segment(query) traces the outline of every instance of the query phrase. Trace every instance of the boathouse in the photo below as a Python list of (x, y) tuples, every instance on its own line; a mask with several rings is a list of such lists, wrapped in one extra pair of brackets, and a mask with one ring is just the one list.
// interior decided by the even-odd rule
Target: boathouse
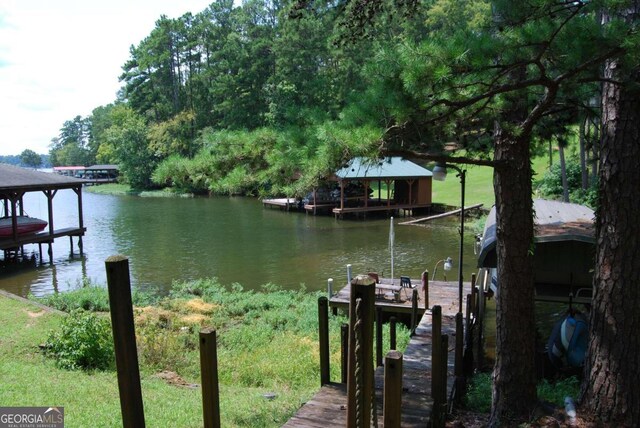
[(432, 172), (408, 160), (397, 157), (387, 157), (382, 159), (372, 160), (358, 157), (353, 159), (329, 178), (329, 182), (337, 182), (337, 188), (323, 196), (321, 192), (316, 189), (312, 192), (311, 197), (304, 205), (306, 211), (315, 213), (321, 209), (330, 209), (338, 218), (346, 214), (364, 214), (377, 211), (394, 212), (401, 210), (412, 213), (417, 210), (425, 210), (431, 207), (432, 179)]
[[(568, 302), (570, 293), (574, 302), (590, 303), (592, 290), (592, 272), (594, 265), (595, 244), (594, 223), (594, 212), (586, 206), (549, 200), (535, 199), (533, 204), (534, 216), (534, 278), (536, 289), (536, 300), (543, 301)], [(478, 267), (492, 270), (491, 279), (493, 292), (497, 291), (495, 271), (497, 267), (496, 240), (496, 212), (493, 206), (487, 218), (478, 256)]]
[[(82, 237), (86, 230), (83, 224), (82, 201), (82, 187), (84, 180), (78, 179), (57, 174), (34, 171), (0, 163), (0, 198), (2, 202), (3, 218), (10, 227), (9, 233), (0, 237), (0, 247), (4, 252), (5, 259), (15, 254), (28, 244), (38, 244), (40, 248), (40, 256), (42, 260), (42, 244), (48, 244), (48, 254), (52, 261), (52, 249), (51, 245), (56, 238), (68, 236), (73, 246), (73, 236), (78, 237), (78, 246), (82, 252)], [(24, 205), (24, 195), (30, 192), (42, 192), (47, 199), (48, 215), (46, 228), (42, 231), (21, 233), (19, 226), (19, 219), (27, 216), (28, 210)], [(54, 219), (53, 200), (57, 192), (64, 189), (71, 189), (77, 194), (78, 226), (56, 229)]]
[(82, 166), (62, 166), (54, 167), (53, 169), (55, 173), (66, 176), (80, 178), (85, 180), (85, 184), (95, 184), (112, 183), (117, 181), (119, 173), (119, 169), (117, 165), (105, 164), (99, 164), (86, 167)]

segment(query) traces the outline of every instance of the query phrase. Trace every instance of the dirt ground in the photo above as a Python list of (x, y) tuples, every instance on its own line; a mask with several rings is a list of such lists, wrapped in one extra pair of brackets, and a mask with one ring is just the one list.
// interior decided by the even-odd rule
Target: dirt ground
[[(532, 421), (526, 424), (515, 424), (515, 426), (526, 428), (595, 428), (599, 426), (588, 417), (582, 417), (578, 415), (573, 419), (569, 418), (563, 409), (556, 409), (552, 414), (539, 416)], [(490, 416), (488, 413), (480, 413), (465, 411), (459, 411), (450, 416), (450, 420), (446, 423), (446, 428), (479, 428), (486, 427)]]

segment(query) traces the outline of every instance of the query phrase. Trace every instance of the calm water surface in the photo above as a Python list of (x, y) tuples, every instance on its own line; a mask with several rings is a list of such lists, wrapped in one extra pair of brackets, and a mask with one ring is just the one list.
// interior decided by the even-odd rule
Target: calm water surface
[[(88, 231), (83, 239), (84, 255), (80, 257), (74, 237), (75, 254), (70, 255), (69, 238), (57, 239), (54, 245), (54, 263), (50, 264), (43, 245), (44, 263), (38, 263), (38, 245), (25, 247), (27, 257), (34, 256), (34, 260), (26, 263), (5, 263), (0, 269), (0, 288), (22, 295), (42, 295), (77, 287), (84, 276), (99, 284), (106, 284), (104, 261), (109, 255), (120, 254), (129, 257), (132, 284), (142, 289), (166, 292), (173, 281), (215, 277), (223, 284), (241, 283), (245, 288), (258, 289), (263, 284), (272, 283), (288, 288), (298, 289), (303, 284), (310, 290), (326, 289), (327, 278), (335, 278), (336, 285), (346, 282), (346, 264), (352, 264), (354, 274), (375, 271), (390, 276), (389, 235), (389, 220), (336, 220), (331, 216), (314, 216), (265, 208), (258, 200), (250, 198), (159, 198), (99, 195), (83, 192), (84, 222)], [(408, 275), (417, 279), (425, 268), (432, 272), (437, 261), (448, 256), (454, 257), (453, 271), (448, 273), (450, 281), (457, 278), (457, 259), (459, 248), (458, 219), (453, 217), (427, 226), (395, 226), (395, 276)], [(77, 226), (76, 196), (70, 189), (58, 192), (54, 199), (55, 228)], [(25, 195), (25, 207), (29, 215), (47, 219), (47, 205), (45, 196), (36, 192)], [(472, 233), (468, 233), (465, 239), (465, 272), (473, 273), (475, 264), (472, 243)], [(440, 265), (437, 279), (442, 279)]]

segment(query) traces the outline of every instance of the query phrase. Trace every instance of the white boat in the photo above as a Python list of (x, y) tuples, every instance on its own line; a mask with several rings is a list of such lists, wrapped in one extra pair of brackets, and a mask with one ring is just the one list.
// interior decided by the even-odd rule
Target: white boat
[[(49, 224), (43, 220), (26, 216), (16, 216), (17, 226), (17, 234), (22, 235), (34, 233), (41, 231)], [(13, 228), (12, 217), (2, 217), (0, 220), (0, 237), (11, 237), (13, 234)]]

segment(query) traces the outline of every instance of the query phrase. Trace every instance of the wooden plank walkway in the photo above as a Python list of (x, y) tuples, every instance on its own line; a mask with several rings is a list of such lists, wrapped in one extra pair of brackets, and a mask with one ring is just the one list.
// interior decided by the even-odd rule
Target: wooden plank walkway
[[(428, 285), (429, 289), (429, 300), (428, 309), (432, 308), (435, 304), (441, 306), (443, 315), (451, 314), (455, 315), (458, 308), (458, 282), (433, 281), (429, 281)], [(376, 298), (376, 307), (382, 307), (383, 313), (393, 315), (410, 314), (412, 309), (412, 303), (409, 298), (412, 294), (411, 290), (403, 291), (400, 292), (400, 302), (394, 302), (392, 294), (388, 293), (382, 293), (382, 295)], [(334, 308), (341, 309), (347, 312), (349, 307), (350, 285), (347, 284), (329, 299), (329, 307)], [(425, 311), (425, 301), (424, 292), (420, 279), (411, 279), (411, 283), (417, 286), (419, 300), (418, 307), (418, 314), (421, 318)], [(471, 292), (471, 284), (468, 282), (463, 284), (464, 288), (463, 293), (463, 307), (466, 307), (466, 294)], [(381, 278), (380, 284), (391, 284), (391, 279)], [(401, 280), (397, 277), (392, 283), (399, 285)]]
[[(428, 424), (432, 408), (431, 389), (431, 316), (430, 310), (423, 315), (414, 335), (403, 355), (402, 427), (424, 427)], [(346, 426), (347, 412), (347, 397), (346, 384), (331, 383), (322, 387), (316, 395), (301, 407), (298, 411), (283, 427), (303, 427), (321, 428)], [(457, 284), (430, 282), (430, 305), (442, 305), (442, 334), (449, 334), (448, 375), (448, 397), (453, 386), (454, 379), (453, 374), (455, 358), (455, 313), (457, 309)], [(383, 424), (382, 409), (382, 399), (384, 368), (379, 366), (375, 372), (376, 402), (379, 427)]]

